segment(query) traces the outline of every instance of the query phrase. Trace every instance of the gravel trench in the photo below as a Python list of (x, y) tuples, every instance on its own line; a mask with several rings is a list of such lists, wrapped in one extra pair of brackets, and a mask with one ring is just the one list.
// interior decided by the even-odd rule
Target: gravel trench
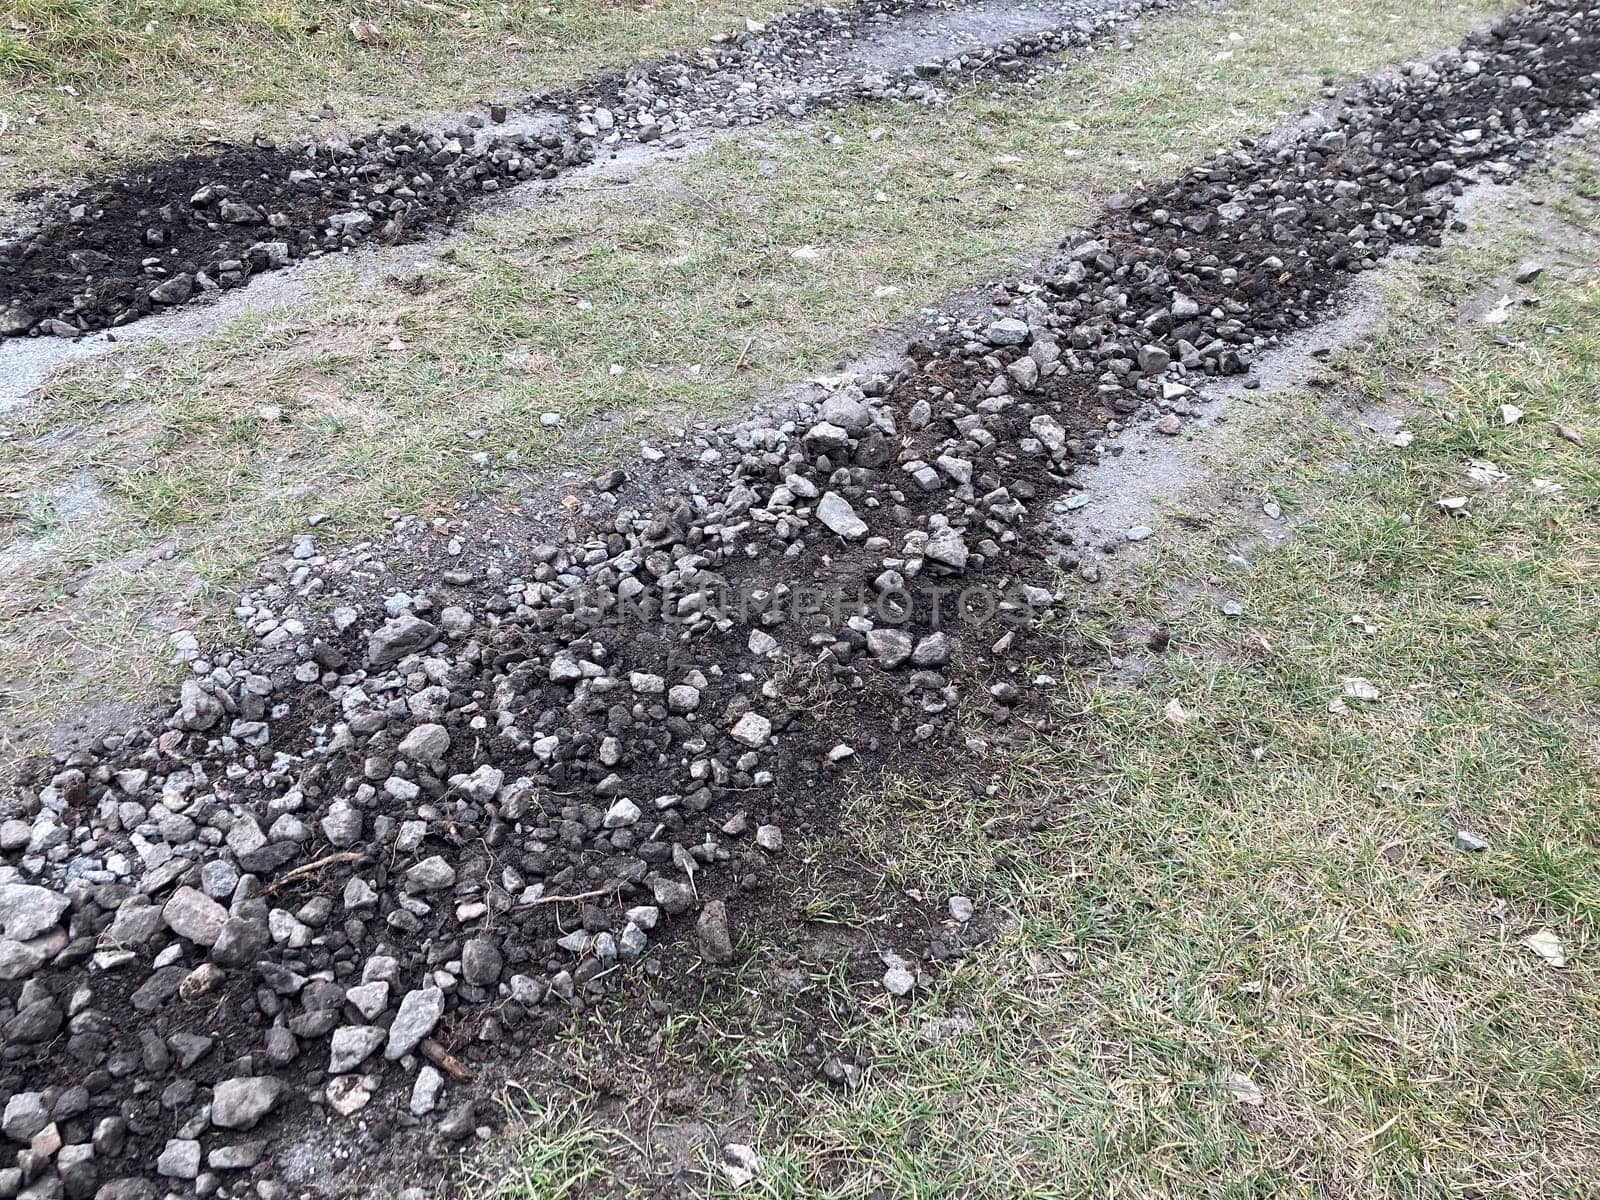
[(294, 263), (368, 244), (402, 244), (424, 239), (459, 219), (483, 198), (527, 182), (547, 182), (628, 144), (679, 146), (699, 132), (867, 101), (940, 102), (952, 86), (1028, 70), (1042, 57), (1078, 45), (1150, 8), (1169, 7), (1169, 0), (966, 0), (950, 8), (904, 0), (870, 0), (849, 9), (813, 8), (721, 37), (693, 55), (667, 59), (589, 80), (563, 91), (535, 94), (516, 107), (493, 105), (446, 129), (412, 127), (226, 146), (140, 165), (67, 195), (39, 197), (36, 225), (0, 245), (0, 337), (76, 336), (172, 309)]
[[(885, 769), (933, 770), (1011, 737), (1055, 680), (1029, 674), (1038, 617), (1097, 579), (1114, 540), (1047, 552), (1051, 515), (1074, 505), (1074, 468), (1102, 453), (1107, 432), (1135, 420), (1176, 436), (1212, 378), (1241, 375), (1284, 334), (1327, 317), (1348, 283), (1398, 247), (1439, 244), (1469, 183), (1509, 180), (1596, 101), (1600, 8), (1537, 2), (1434, 60), (1371, 81), (1266, 142), (1242, 142), (1165, 185), (1116, 197), (1093, 227), (1069, 237), (1045, 269), (1003, 285), (990, 312), (907, 349), (895, 369), (845, 380), (806, 413), (756, 419), (606, 472), (587, 489), (570, 538), (539, 544), (518, 528), (440, 530), (421, 518), (402, 522), (392, 543), (341, 551), (304, 533), (240, 600), (237, 645), (189, 649), (192, 672), (169, 710), (88, 750), (36, 765), (0, 821), (0, 1135), (0, 1200), (342, 1194), (389, 1182), (382, 1164), (442, 1159), (501, 1119), (489, 1078), (584, 1010), (615, 1003), (685, 961), (712, 975), (737, 961), (740, 930), (764, 913), (796, 852), (836, 827), (840, 793)], [(898, 997), (914, 993), (985, 906), (955, 900), (928, 941), (854, 973)], [(847, 1085), (852, 1065), (804, 1048), (793, 1067)], [(377, 583), (387, 560), (412, 561), (423, 584), (404, 593)], [(338, 1164), (304, 1151), (331, 1132), (348, 1151)], [(655, 999), (647, 1020), (685, 1000)]]

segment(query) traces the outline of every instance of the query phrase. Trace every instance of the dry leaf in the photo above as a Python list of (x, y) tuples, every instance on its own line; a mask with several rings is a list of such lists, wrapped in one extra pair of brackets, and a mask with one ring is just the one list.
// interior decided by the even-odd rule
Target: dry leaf
[(385, 40), (380, 27), (369, 19), (362, 17), (357, 17), (349, 23), (350, 34), (359, 42), (369, 44), (380, 44)]
[(1500, 406), (1500, 413), (1503, 424), (1507, 426), (1514, 424), (1521, 420), (1525, 413), (1523, 409), (1513, 404), (1503, 402)]
[(1465, 516), (1467, 512), (1467, 497), (1463, 496), (1440, 497), (1437, 502), (1438, 506), (1447, 514), (1451, 516)]
[(1505, 481), (1508, 477), (1507, 473), (1488, 460), (1470, 460), (1465, 472), (1468, 478), (1474, 482), (1485, 486), (1497, 484)]
[(1175, 724), (1182, 725), (1187, 724), (1188, 716), (1178, 699), (1174, 698), (1169, 700), (1164, 707), (1164, 715)]
[(1381, 700), (1381, 693), (1371, 682), (1363, 677), (1346, 677), (1343, 681), (1343, 693), (1344, 697), (1370, 702), (1375, 702)]
[(1227, 1082), (1230, 1093), (1236, 1102), (1253, 1107), (1258, 1107), (1264, 1104), (1265, 1098), (1261, 1089), (1249, 1076), (1237, 1071), (1229, 1074)]
[(1512, 298), (1508, 295), (1503, 295), (1495, 305), (1482, 316), (1482, 323), (1490, 325), (1499, 325), (1509, 321)]
[(1584, 438), (1577, 429), (1564, 423), (1556, 423), (1557, 435), (1575, 445), (1580, 446), (1584, 445)]
[(791, 259), (798, 261), (813, 261), (820, 258), (822, 252), (814, 246), (807, 244), (792, 249), (789, 253)]
[(1521, 944), (1531, 950), (1553, 968), (1563, 968), (1567, 961), (1561, 942), (1555, 933), (1549, 929), (1543, 929), (1522, 939)]

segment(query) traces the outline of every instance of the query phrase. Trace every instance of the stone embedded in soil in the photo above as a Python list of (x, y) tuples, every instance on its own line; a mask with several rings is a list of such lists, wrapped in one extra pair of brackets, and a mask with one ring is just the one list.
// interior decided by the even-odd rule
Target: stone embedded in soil
[(730, 731), (734, 740), (753, 749), (759, 749), (766, 745), (771, 736), (772, 728), (770, 720), (758, 713), (748, 712), (739, 718)]
[(381, 667), (397, 661), (409, 654), (421, 651), (431, 644), (439, 635), (439, 627), (408, 613), (392, 618), (370, 636), (367, 651), (367, 660), (373, 667)]
[(730, 962), (734, 955), (732, 937), (726, 905), (722, 901), (714, 900), (705, 904), (696, 923), (696, 931), (701, 954), (709, 962), (720, 964)]
[(387, 1041), (389, 1035), (384, 1029), (374, 1026), (344, 1026), (334, 1031), (330, 1044), (329, 1073), (337, 1075), (354, 1070), (363, 1063)]

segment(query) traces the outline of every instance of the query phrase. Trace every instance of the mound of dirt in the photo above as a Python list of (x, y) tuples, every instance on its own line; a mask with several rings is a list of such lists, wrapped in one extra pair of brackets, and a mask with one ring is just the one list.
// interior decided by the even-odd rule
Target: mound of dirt
[(45, 333), (67, 336), (126, 323), (216, 290), (240, 286), (256, 273), (371, 241), (386, 243), (414, 240), (456, 217), (468, 200), (519, 182), (547, 178), (593, 157), (593, 142), (560, 132), (489, 135), (479, 118), (451, 131), (426, 133), (406, 127), (349, 140), (227, 147), (134, 168), (122, 177), (50, 204), (40, 228), (0, 248), (0, 336)]
[[(773, 910), (766, 897), (797, 849), (835, 825), (841, 791), (886, 768), (929, 771), (1009, 737), (1055, 680), (1029, 674), (1037, 615), (1067, 601), (1057, 570), (1093, 581), (1107, 544), (1051, 556), (1046, 525), (1110, 423), (1137, 416), (1176, 433), (1206, 376), (1239, 373), (1282, 332), (1324, 316), (1342, 287), (1397, 246), (1437, 242), (1467, 181), (1506, 178), (1595, 101), (1600, 9), (1537, 3), (1434, 61), (1373, 82), (1280, 139), (1240, 144), (1167, 186), (1124, 196), (1045, 271), (1009, 285), (996, 311), (908, 354), (894, 373), (848, 381), (795, 420), (759, 419), (681, 448), (676, 460), (600, 476), (570, 537), (541, 544), (522, 533), (405, 523), (393, 547), (332, 554), (306, 533), (239, 603), (248, 644), (199, 655), (171, 713), (41, 769), (0, 829), (0, 1087), (17, 1164), (0, 1181), (31, 1196), (280, 1195), (286, 1186), (351, 1192), (394, 1163), (441, 1154), (498, 1118), (478, 1064), (507, 1062), (634, 979), (735, 961), (741, 927)], [(966, 920), (955, 912), (923, 946), (856, 978), (904, 996), (931, 960), (960, 950)], [(331, 1126), (350, 1152), (342, 1168), (292, 1152), (296, 1141)], [(373, 585), (394, 560), (417, 563), (415, 589)], [(849, 1071), (809, 1049), (796, 1068), (846, 1080)]]

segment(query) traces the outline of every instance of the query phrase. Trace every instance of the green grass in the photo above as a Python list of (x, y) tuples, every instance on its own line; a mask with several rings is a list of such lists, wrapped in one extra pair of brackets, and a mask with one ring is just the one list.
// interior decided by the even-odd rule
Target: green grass
[[(926, 304), (1004, 269), (1018, 252), (1046, 247), (1131, 178), (1161, 174), (1316, 98), (1324, 76), (1357, 73), (1455, 36), (1490, 12), (1489, 6), (1419, 5), (1397, 14), (1376, 1), (1308, 13), (1298, 0), (1247, 0), (1227, 15), (1193, 11), (1153, 24), (1134, 53), (1105, 52), (1029, 91), (1011, 86), (964, 93), (939, 110), (855, 108), (817, 125), (779, 124), (724, 140), (670, 170), (573, 187), (547, 204), (479, 219), (447, 260), (426, 270), (424, 291), (362, 280), (330, 263), (312, 299), (276, 315), (250, 315), (193, 347), (130, 348), (111, 368), (95, 367), (52, 381), (43, 403), (14, 419), (19, 434), (0, 451), (18, 494), (48, 496), (60, 480), (88, 470), (108, 501), (78, 534), (113, 558), (171, 546), (204, 569), (205, 599), (222, 600), (240, 573), (317, 510), (332, 514), (323, 537), (359, 540), (382, 528), (389, 508), (446, 510), (464, 496), (515, 499), (673, 426), (731, 411), (752, 396), (829, 368)], [(0, 674), (20, 679), (40, 720), (71, 707), (108, 679), (123, 687), (130, 659), (149, 664), (151, 649), (109, 644), (87, 661), (35, 656), (34, 646), (98, 621), (71, 595), (74, 564), (52, 559), (19, 583), (0, 579)], [(66, 597), (42, 623), (31, 601), (40, 592)], [(552, 434), (537, 419), (551, 409), (566, 416), (566, 429)], [(155, 601), (139, 576), (128, 577), (133, 603)], [(180, 618), (193, 624), (216, 609), (201, 602)], [(811, 263), (789, 255), (806, 244), (822, 251)], [(282, 419), (258, 419), (270, 403)]]
[(467, 1183), (482, 1200), (579, 1200), (590, 1195), (589, 1184), (606, 1173), (606, 1147), (592, 1126), (570, 1105), (565, 1107), (552, 1100), (516, 1090), (506, 1104), (506, 1118), (513, 1135), (503, 1154), (490, 1160), (468, 1159), (465, 1172)]
[[(758, 1195), (777, 1197), (1579, 1197), (1592, 1195), (1600, 1151), (1600, 871), (1600, 462), (1600, 281), (1595, 244), (1545, 224), (1541, 254), (1569, 255), (1500, 347), (1483, 327), (1457, 324), (1454, 308), (1537, 239), (1531, 222), (1510, 238), (1436, 256), (1390, 285), (1392, 318), (1369, 352), (1347, 358), (1336, 395), (1383, 396), (1416, 435), (1411, 447), (1391, 447), (1321, 397), (1283, 396), (1216, 445), (1213, 496), (1282, 496), (1299, 526), (1275, 549), (1252, 538), (1253, 503), (1195, 534), (1164, 526), (1161, 551), (1112, 595), (1085, 595), (1100, 628), (1173, 626), (1174, 643), (1139, 681), (1039, 663), (1067, 681), (1052, 728), (1011, 759), (992, 758), (951, 781), (905, 780), (854, 805), (840, 845), (878, 847), (888, 889), (969, 893), (1016, 924), (906, 1010), (879, 1009), (853, 1032), (872, 1060), (869, 1086), (845, 1096), (819, 1085), (761, 1111), (752, 1140), (768, 1164)], [(1585, 158), (1551, 199), (1593, 228), (1593, 175)], [(1558, 935), (1570, 961), (1556, 971), (1521, 943), (1543, 928)], [(1485, 457), (1510, 474), (1507, 483), (1479, 488), (1463, 478), (1468, 461)], [(1354, 675), (1371, 680), (1382, 699), (1328, 709)], [(919, 1032), (929, 1017), (967, 1020), (967, 1032), (931, 1045)], [(1196, 601), (1185, 580), (1244, 603), (1241, 619)], [(1234, 1101), (1227, 1080), (1237, 1071), (1261, 1088), (1260, 1108)], [(1435, 500), (1468, 493), (1470, 517), (1446, 518)], [(1452, 844), (1460, 828), (1489, 840), (1481, 855)], [(1587, 450), (1555, 436), (1557, 422), (1579, 430)], [(1515, 230), (1528, 207), (1483, 222)], [(1497, 414), (1508, 400), (1528, 413), (1508, 427)], [(1172, 697), (1189, 714), (1181, 725), (1163, 714)], [(1251, 571), (1226, 562), (1242, 548)]]

